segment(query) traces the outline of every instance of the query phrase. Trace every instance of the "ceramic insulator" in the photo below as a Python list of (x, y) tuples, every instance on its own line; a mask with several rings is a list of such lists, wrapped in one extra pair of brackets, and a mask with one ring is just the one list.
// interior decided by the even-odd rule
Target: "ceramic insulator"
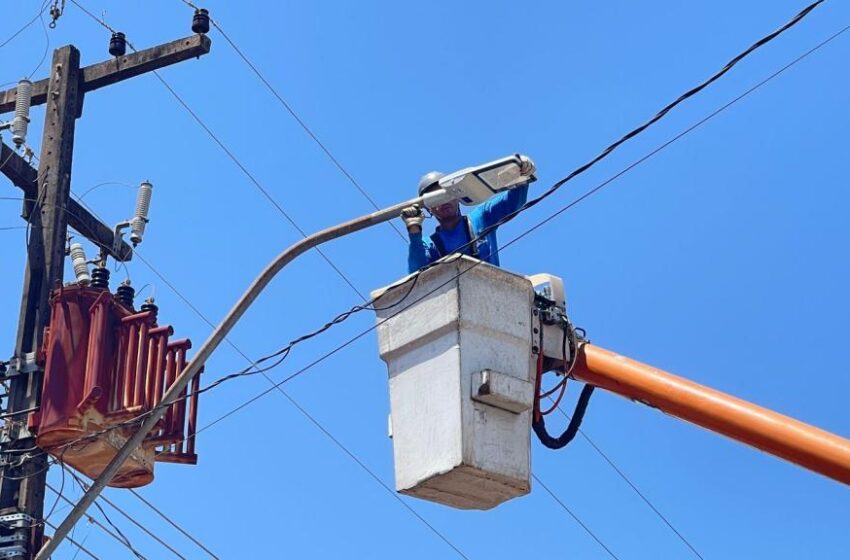
[(78, 243), (75, 243), (70, 246), (70, 253), (73, 269), (77, 280), (80, 284), (87, 285), (92, 281), (89, 273), (86, 255), (82, 245)]
[(135, 245), (141, 242), (147, 221), (152, 193), (152, 184), (146, 181), (140, 184), (137, 198), (135, 214), (130, 224), (131, 232), (130, 241)]
[(26, 138), (29, 121), (29, 112), (31, 104), (32, 88), (33, 84), (30, 80), (24, 79), (19, 82), (17, 88), (16, 95), (15, 116), (12, 122), (12, 139), (16, 146), (21, 146), (26, 142)]

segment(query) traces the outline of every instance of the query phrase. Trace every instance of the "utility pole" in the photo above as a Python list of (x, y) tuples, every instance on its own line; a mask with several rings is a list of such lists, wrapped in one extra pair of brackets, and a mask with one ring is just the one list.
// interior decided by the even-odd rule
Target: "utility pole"
[[(124, 243), (114, 244), (114, 231), (70, 198), (75, 122), (81, 116), (85, 94), (96, 89), (179, 62), (208, 54), (211, 42), (205, 35), (199, 34), (81, 68), (79, 51), (70, 44), (54, 51), (49, 77), (33, 84), (32, 105), (46, 104), (44, 127), (38, 172), (8, 146), (0, 145), (0, 171), (23, 191), (25, 199), (22, 216), (31, 225), (17, 337), (13, 358), (5, 375), (10, 384), (5, 426), (0, 437), (0, 558), (31, 560), (43, 545), (43, 512), (48, 456), (37, 448), (34, 435), (27, 430), (27, 414), (38, 409), (41, 396), (43, 372), (37, 356), (50, 316), (49, 296), (52, 290), (62, 283), (67, 230), (71, 226), (118, 261), (130, 260), (133, 250)], [(0, 114), (13, 111), (17, 89), (0, 92)]]

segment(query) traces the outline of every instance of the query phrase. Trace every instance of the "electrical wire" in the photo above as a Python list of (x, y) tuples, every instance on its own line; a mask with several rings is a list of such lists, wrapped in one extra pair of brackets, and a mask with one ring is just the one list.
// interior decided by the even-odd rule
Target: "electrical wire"
[[(191, 107), (161, 75), (158, 71), (154, 70), (153, 74), (197, 123), (262, 194), (267, 200), (281, 215), (302, 237), (306, 238), (307, 234), (281, 205), (272, 197), (270, 193), (237, 157), (219, 137), (200, 117)], [(315, 247), (314, 249), (322, 258), (360, 298), (366, 301), (365, 295), (358, 290), (353, 283), (319, 247)], [(104, 21), (93, 14), (76, 0), (69, 0), (76, 6), (102, 26), (111, 32), (116, 31)], [(137, 51), (128, 39), (127, 44), (132, 50)]]
[[(104, 495), (102, 495), (98, 498), (106, 503), (148, 535), (157, 542), (181, 559), (186, 560), (186, 557), (139, 522), (118, 506)], [(67, 471), (77, 480), (78, 484), (82, 484), (80, 478), (69, 468), (65, 465), (61, 464), (63, 471)]]
[[(557, 182), (539, 197), (527, 203), (518, 210), (496, 224), (501, 224), (538, 203), (555, 192), (561, 186), (603, 159), (626, 140), (644, 130), (668, 113), (674, 107), (686, 99), (694, 95), (726, 73), (746, 56), (797, 23), (824, 0), (819, 0), (803, 10), (782, 27), (761, 39), (728, 62), (723, 68), (701, 84), (691, 89), (666, 106), (647, 122), (633, 130), (605, 149), (596, 157)], [(580, 196), (556, 212), (522, 233), (501, 247), (499, 251), (503, 250), (600, 190), (624, 174), (645, 161), (727, 109), (805, 58), (824, 46), (846, 31), (850, 26), (847, 26), (789, 63), (741, 94), (625, 168), (610, 178)], [(275, 384), (271, 390), (295, 378), (311, 367), (319, 363), (378, 327), (378, 326), (396, 315), (391, 315), (310, 364)], [(459, 273), (417, 300), (423, 299), (479, 265), (483, 261), (478, 261), (469, 268)], [(447, 262), (443, 259), (423, 268), (411, 277), (416, 278), (426, 270), (439, 263)], [(255, 396), (251, 402), (269, 393), (270, 389)], [(492, 228), (488, 228), (479, 233), (479, 239)]]
[[(696, 93), (709, 84), (713, 81), (717, 79), (724, 73), (733, 66), (745, 56), (750, 52), (751, 52), (760, 46), (764, 44), (780, 33), (786, 29), (790, 28), (793, 25), (808, 13), (812, 9), (822, 2), (822, 0), (819, 1), (813, 4), (808, 8), (799, 14), (798, 15), (794, 20), (773, 34), (755, 44), (746, 51), (741, 55), (735, 59), (734, 59), (719, 73), (713, 77), (711, 78), (703, 84), (691, 90), (685, 94), (676, 101), (670, 105), (669, 105), (658, 114), (654, 117), (649, 122), (628, 134), (622, 139), (605, 150), (596, 158), (584, 166), (575, 171), (566, 178), (555, 185), (546, 193), (542, 196), (528, 203), (522, 208), (519, 210), (521, 211), (535, 204), (553, 192), (562, 185), (568, 180), (583, 172), (587, 169), (592, 165), (601, 160), (602, 158), (607, 157), (608, 154), (620, 144), (629, 138), (634, 136), (659, 119), (677, 104), (686, 99), (692, 95)], [(588, 196), (590, 195), (586, 194), (577, 201), (575, 201), (570, 205), (575, 205), (578, 201), (582, 200)], [(800, 60), (815, 50), (820, 47), (817, 47), (805, 55), (801, 56), (798, 60)], [(531, 232), (532, 231), (537, 228), (533, 228), (533, 229), (528, 231), (523, 234), (523, 236)], [(761, 87), (760, 86), (756, 86), (751, 90), (749, 91), (753, 91), (758, 88), (756, 87)], [(771, 79), (773, 78), (768, 78), (768, 80), (766, 80), (762, 83), (765, 83)], [(795, 60), (795, 62), (788, 65), (788, 67), (789, 67), (795, 63), (797, 62)], [(71, 1), (76, 4), (78, 3), (73, 0)], [(839, 34), (842, 32), (837, 33), (833, 38)], [(292, 377), (291, 375), (287, 380), (291, 379)], [(558, 500), (560, 504), (564, 507), (562, 503)], [(706, 120), (712, 116), (714, 115), (712, 115), (705, 119)], [(597, 191), (593, 190), (590, 194)], [(743, 95), (747, 95), (748, 92)], [(683, 134), (678, 137), (685, 135)], [(548, 219), (555, 217), (553, 216)], [(564, 210), (562, 208), (561, 212)], [(596, 189), (600, 188), (602, 187), (599, 187)], [(370, 331), (373, 329), (369, 329)], [(275, 386), (279, 386), (279, 384)], [(735, 101), (731, 102), (734, 103)], [(653, 152), (656, 153), (658, 152)]]
[[(601, 151), (597, 156), (575, 169), (566, 176), (555, 183), (539, 196), (527, 202), (518, 209), (508, 214), (493, 224), (483, 229), (472, 239), (467, 243), (457, 248), (455, 252), (463, 252), (500, 226), (510, 221), (523, 212), (535, 206), (558, 191), (562, 186), (571, 181), (611, 155), (618, 147), (646, 130), (660, 120), (678, 105), (697, 94), (724, 75), (745, 58), (789, 29), (795, 26), (813, 10), (825, 0), (818, 0), (802, 10), (784, 25), (755, 42), (749, 47), (731, 59), (727, 64), (714, 74), (696, 86), (682, 94), (676, 99), (664, 107), (648, 120), (627, 133)], [(833, 37), (826, 40), (823, 44), (829, 42)]]
[[(129, 544), (117, 534), (111, 530), (98, 520), (89, 514), (86, 514), (86, 518), (93, 524), (109, 535), (115, 540), (132, 551), (134, 551), (131, 544)], [(49, 483), (45, 483), (48, 489), (61, 496), (61, 499), (73, 506), (75, 504), (65, 496), (58, 493), (58, 491)], [(135, 557), (139, 558), (138, 553)]]
[[(98, 499), (93, 502), (105, 520), (115, 531), (128, 549), (135, 555), (138, 560), (146, 560), (148, 559), (135, 548), (130, 540), (121, 530), (109, 517), (103, 508), (100, 504), (100, 501), (104, 499), (102, 495)], [(84, 493), (88, 491), (88, 485), (83, 482), (75, 473), (71, 472), (74, 479), (83, 491)]]
[[(637, 486), (591, 438), (582, 429), (577, 430), (581, 436), (603, 459), (614, 471), (679, 539), (683, 543), (690, 549), (693, 554), (701, 560), (705, 560), (703, 556), (695, 547), (672, 523), (649, 499)], [(564, 410), (559, 407), (557, 409), (567, 420), (571, 420), (571, 416), (567, 414)]]
[(204, 551), (211, 557), (217, 560), (222, 560), (218, 556), (205, 546), (204, 544), (189, 533), (143, 496), (134, 488), (129, 488), (130, 492), (138, 498), (143, 503), (160, 516), (164, 520)]
[[(848, 30), (850, 26), (847, 26), (809, 50), (743, 93), (650, 152), (605, 181), (593, 188), (545, 219), (502, 246), (502, 250), (523, 238), (530, 233), (609, 184), (624, 174), (697, 128), (753, 92)], [(291, 380), (358, 340), (394, 316), (394, 314), (360, 333), (274, 385), (198, 431), (198, 433)], [(479, 264), (479, 261), (469, 268), (415, 301), (419, 301)], [(407, 277), (406, 282), (416, 281), (422, 271)], [(287, 352), (287, 347), (264, 358), (262, 360)], [(369, 304), (352, 308), (353, 312), (367, 309)], [(352, 312), (346, 312), (338, 316), (347, 318)], [(227, 378), (237, 377), (238, 375), (229, 374)], [(334, 320), (330, 324), (342, 322)], [(327, 328), (323, 327), (319, 332), (323, 332)], [(180, 296), (187, 303), (187, 298)], [(311, 333), (308, 338), (318, 333)], [(173, 285), (169, 285), (172, 289), (176, 291)], [(408, 296), (411, 290), (402, 300)], [(209, 320), (204, 320), (211, 324)]]
[[(100, 560), (100, 558), (95, 555), (89, 550), (84, 547), (82, 543), (78, 543), (71, 537), (64, 537), (68, 541), (76, 547), (77, 547), (78, 551), (82, 551), (94, 560)], [(56, 531), (57, 527), (48, 521), (46, 525)], [(84, 538), (83, 543), (86, 542)], [(73, 557), (76, 558), (77, 554)]]
[[(227, 380), (250, 374), (262, 373), (275, 390), (279, 391), (287, 400), (338, 447), (386, 490), (413, 515), (462, 558), (469, 559), (461, 550), (414, 509), (402, 499), (352, 452), (326, 429), (321, 423), (280, 387), (275, 385), (273, 380), (265, 375), (265, 371), (276, 366), (286, 358), (293, 346), (316, 336), (348, 318), (352, 314), (368, 307), (358, 305), (336, 317), (315, 331), (296, 338), (286, 347), (255, 361), (250, 358), (229, 339), (225, 339), (232, 348), (252, 365), (234, 374), (225, 375), (206, 387), (199, 390), (196, 394), (208, 391)], [(134, 254), (160, 278), (204, 321), (214, 328), (214, 324), (153, 266), (135, 251)], [(137, 422), (153, 412), (153, 410), (101, 431), (105, 432)], [(258, 365), (273, 358), (280, 358), (273, 365), (265, 368), (258, 368)], [(101, 435), (96, 433), (80, 438), (70, 444)], [(78, 197), (81, 203), (86, 206), (97, 218), (97, 214)], [(410, 290), (415, 287), (417, 277), (411, 281)], [(190, 394), (183, 398), (189, 398)]]
[[(257, 67), (228, 35), (214, 18), (210, 17), (210, 22), (235, 52), (272, 94), (303, 130), (325, 154), (333, 164), (348, 180), (352, 185), (371, 205), (376, 210), (381, 210), (376, 202), (317, 136), (306, 123), (260, 71)], [(407, 238), (393, 222), (387, 222), (404, 242), (408, 242)], [(201, 9), (189, 0), (179, 0), (194, 10)]]
[[(164, 86), (168, 89), (231, 158), (240, 168), (255, 184), (294, 227), (306, 238), (306, 233), (294, 222), (278, 203), (274, 201), (268, 193), (223, 143), (212, 132), (199, 118), (196, 114), (159, 74), (155, 73)], [(402, 500), (368, 468), (326, 430), (310, 415), (301, 406), (297, 408), (305, 415), (363, 468), (422, 522), (463, 558), (467, 558), (457, 547), (431, 525), (411, 507)], [(316, 249), (328, 263), (363, 300), (367, 299), (350, 281), (322, 251)], [(70, 1), (111, 31), (114, 31), (110, 26), (89, 12), (75, 0)], [(291, 397), (285, 395), (290, 401), (296, 404)], [(111, 522), (101, 509), (107, 521)], [(127, 545), (133, 550), (128, 540)], [(275, 388), (282, 392), (281, 388)], [(270, 378), (269, 382), (274, 383)], [(209, 387), (204, 390), (213, 388)]]
[(559, 497), (534, 473), (531, 475), (536, 483), (541, 486), (570, 517), (583, 528), (585, 532), (593, 538), (608, 554), (608, 555), (616, 560), (620, 558), (594, 533)]
[[(80, 546), (86, 542), (91, 534), (91, 523), (89, 523), (87, 529), (86, 535), (82, 538), (81, 545), (79, 545)], [(79, 547), (71, 559), (72, 560), (76, 560), (78, 554), (81, 549)], [(72, 533), (71, 537), (73, 537), (73, 531), (72, 529)], [(69, 537), (69, 541), (71, 540)], [(75, 527), (76, 529), (76, 524)]]
[[(617, 173), (583, 194), (554, 213), (502, 246), (502, 250), (513, 244), (610, 184), (623, 175), (646, 161), (759, 89), (832, 41), (850, 29), (850, 24), (833, 34), (725, 104), (640, 158), (634, 161)], [(392, 315), (359, 333), (276, 384), (280, 386), (292, 380), (358, 340), (395, 315)], [(619, 473), (647, 504), (694, 553), (697, 557), (702, 558), (699, 553), (672, 524), (625, 476), (611, 461), (611, 466)], [(198, 430), (198, 434), (208, 429), (268, 394), (273, 389), (266, 389), (222, 415)], [(443, 286), (438, 286), (424, 298)]]
[(51, 0), (46, 0), (39, 11), (35, 16), (9, 37), (0, 44), (0, 48), (2, 48), (15, 39), (19, 35), (27, 29), (39, 19), (47, 8), (47, 7)]
[[(785, 31), (795, 25), (824, 0), (818, 0), (800, 12), (787, 23), (775, 31), (767, 35), (733, 58), (720, 70), (700, 84), (692, 88), (667, 105), (658, 112), (650, 120), (634, 129), (606, 148), (601, 153), (591, 160), (578, 168), (556, 183), (540, 196), (530, 201), (492, 226), (483, 230), (476, 238), (477, 239), (485, 235), (499, 225), (508, 221), (523, 211), (535, 205), (552, 194), (564, 184), (585, 171), (609, 155), (619, 146), (629, 139), (637, 135), (662, 118), (680, 103), (696, 94), (722, 76), (747, 56)], [(656, 151), (650, 153), (648, 157), (659, 151), (688, 132), (749, 93), (749, 91), (709, 116), (664, 145)], [(606, 182), (587, 193), (542, 223), (543, 223), (605, 186)], [(111, 29), (107, 24), (80, 6), (78, 0), (70, 0), (76, 5), (80, 7), (99, 23), (108, 29)], [(534, 230), (538, 225), (527, 231), (504, 246), (506, 247)], [(160, 76), (160, 79), (169, 90), (176, 94)], [(194, 114), (190, 107), (183, 102), (185, 108)], [(359, 291), (349, 282), (353, 289), (362, 296)], [(196, 116), (196, 120), (203, 126), (205, 125)], [(294, 377), (290, 376), (283, 381), (286, 382)], [(280, 384), (273, 384), (273, 388), (277, 388)], [(237, 377), (239, 375), (232, 375), (227, 378)], [(785, 68), (794, 65), (794, 61)], [(437, 263), (432, 263), (426, 270)], [(227, 148), (218, 141), (225, 150)], [(761, 86), (757, 85), (751, 91)], [(422, 274), (422, 270), (415, 274)], [(218, 138), (211, 134), (215, 140)], [(768, 78), (763, 83), (773, 78)], [(798, 61), (807, 55), (803, 55)], [(346, 318), (352, 314), (348, 313)], [(360, 310), (365, 309), (364, 305)], [(183, 101), (177, 96), (179, 101)], [(459, 274), (464, 274), (467, 270)], [(455, 279), (451, 279), (447, 283)]]
[(44, 32), (45, 46), (43, 54), (38, 64), (28, 76), (30, 78), (41, 68), (45, 61), (47, 57), (49, 51), (50, 45), (50, 38), (47, 31), (47, 26), (44, 21), (43, 14), (39, 14), (39, 19), (42, 25), (42, 28)]

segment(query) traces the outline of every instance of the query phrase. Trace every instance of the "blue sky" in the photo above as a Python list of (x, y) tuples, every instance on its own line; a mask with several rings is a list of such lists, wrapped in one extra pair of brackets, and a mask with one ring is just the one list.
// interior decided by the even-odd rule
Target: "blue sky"
[[(850, 274), (846, 139), (848, 128), (848, 35), (839, 38), (590, 198), (504, 251), (502, 265), (521, 273), (549, 272), (564, 277), (571, 317), (599, 345), (850, 437), (850, 373), (846, 353)], [(432, 169), (449, 171), (519, 151), (535, 158), (540, 180), (532, 195), (566, 174), (804, 7), (804, 2), (464, 2), (209, 2), (204, 6), (380, 206), (412, 197), (419, 176)], [(200, 344), (218, 321), (268, 260), (300, 236), (154, 77), (147, 75), (89, 94), (77, 130), (72, 188), (78, 195), (103, 182), (153, 182), (155, 190), (148, 233), (128, 271), (135, 286), (157, 297), (161, 320)], [(200, 435), (196, 467), (158, 465), (155, 482), (140, 492), (222, 557), (456, 558), (456, 554), (278, 393), (271, 393)], [(596, 393), (585, 420), (584, 430), (705, 558), (834, 558), (850, 554), (849, 488), (617, 396)], [(163, 70), (164, 77), (304, 231), (312, 232), (373, 209), (263, 86), (215, 31), (211, 55)], [(584, 439), (557, 453), (534, 444), (533, 471), (620, 559), (695, 558)], [(391, 441), (386, 437), (387, 375), (372, 333), (284, 386), (292, 398), (386, 484), (393, 486)], [(832, 0), (604, 162), (501, 230), (505, 243), (850, 23), (850, 5)], [(466, 512), (401, 498), (471, 559), (525, 554), (588, 559), (610, 557), (541, 487), (489, 512)], [(249, 357), (261, 357), (361, 300), (318, 255), (307, 254), (285, 270), (235, 329), (231, 341)], [(325, 252), (363, 294), (404, 274), (407, 247), (388, 225), (328, 244)], [(142, 48), (190, 34), (191, 11), (179, 0), (118, 2), (79, 0)], [(69, 2), (55, 29), (47, 31), (51, 48), (73, 42), (87, 65), (107, 58), (108, 33)], [(1, 231), (5, 260), (0, 282), (8, 318), (0, 324), (0, 338), (12, 352), (24, 259), (24, 230)], [(296, 349), (271, 378), (282, 379), (374, 323), (364, 312)], [(0, 84), (33, 71), (45, 49), (45, 31), (37, 23), (0, 50)], [(201, 398), (201, 426), (269, 387), (261, 376), (232, 381)], [(191, 558), (206, 557), (132, 496), (112, 489), (106, 495)], [(136, 189), (108, 184), (84, 198), (110, 224), (130, 215)], [(97, 528), (80, 523), (74, 534), (102, 558), (128, 558), (130, 553)], [(30, 1), (4, 5), (0, 43), (32, 17), (41, 3)], [(114, 520), (147, 558), (167, 558), (171, 554), (113, 512)], [(223, 346), (207, 364), (207, 380), (246, 366), (238, 352)], [(21, 225), (18, 202), (0, 201), (0, 227)], [(34, 109), (29, 143), (39, 147), (42, 109)], [(75, 549), (65, 544), (55, 558), (72, 558)]]

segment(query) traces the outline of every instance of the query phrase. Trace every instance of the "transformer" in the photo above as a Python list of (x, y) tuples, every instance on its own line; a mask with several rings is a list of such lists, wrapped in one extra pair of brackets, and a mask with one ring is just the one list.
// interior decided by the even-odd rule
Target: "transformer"
[[(45, 369), (40, 408), (29, 416), (29, 428), (36, 434), (38, 446), (56, 458), (92, 478), (96, 478), (137, 428), (144, 416), (160, 403), (165, 392), (186, 364), (191, 342), (187, 339), (171, 341), (172, 327), (157, 325), (156, 310), (148, 308), (138, 313), (104, 288), (73, 284), (56, 289), (51, 298), (51, 321), (46, 331), (40, 359)], [(152, 482), (155, 461), (196, 464), (195, 441), (198, 408), (199, 372), (178, 400), (168, 405), (166, 413), (142, 444), (124, 464), (108, 485), (125, 488), (139, 487)]]

